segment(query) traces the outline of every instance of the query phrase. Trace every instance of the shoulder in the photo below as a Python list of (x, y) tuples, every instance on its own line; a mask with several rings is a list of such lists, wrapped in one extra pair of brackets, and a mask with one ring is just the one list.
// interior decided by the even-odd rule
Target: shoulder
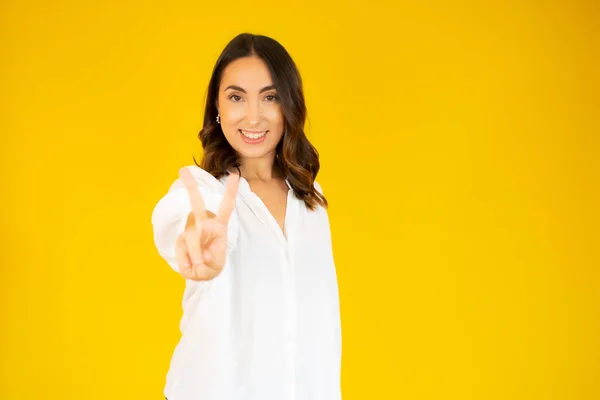
[(322, 195), (323, 195), (323, 191), (321, 185), (315, 180), (313, 184), (315, 189)]
[[(324, 192), (321, 185), (316, 180), (313, 182), (313, 186), (317, 193), (318, 192), (323, 198), (325, 197)], [(323, 205), (319, 203), (317, 203), (316, 211), (317, 210), (321, 210), (327, 213), (328, 204)]]

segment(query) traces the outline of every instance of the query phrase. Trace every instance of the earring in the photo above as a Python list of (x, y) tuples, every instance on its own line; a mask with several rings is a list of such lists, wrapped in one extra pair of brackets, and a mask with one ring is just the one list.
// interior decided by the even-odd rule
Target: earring
[(216, 118), (217, 125), (218, 124), (220, 124), (220, 114), (218, 114)]

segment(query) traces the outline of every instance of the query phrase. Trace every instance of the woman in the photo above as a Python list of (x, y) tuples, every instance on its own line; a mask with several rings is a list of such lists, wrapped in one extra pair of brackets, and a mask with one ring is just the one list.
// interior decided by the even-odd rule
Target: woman
[(300, 75), (288, 52), (276, 41), (266, 36), (240, 34), (228, 44), (217, 61), (209, 84), (203, 127), (199, 135), (204, 151), (201, 166), (186, 166), (153, 211), (154, 239), (159, 252), (172, 268), (186, 279), (181, 325), (182, 337), (175, 350), (167, 377), (165, 394), (169, 400), (223, 399), (294, 400), (340, 399), (341, 336), (338, 291), (325, 198), (315, 178), (319, 170), (318, 154), (303, 132), (306, 111)]

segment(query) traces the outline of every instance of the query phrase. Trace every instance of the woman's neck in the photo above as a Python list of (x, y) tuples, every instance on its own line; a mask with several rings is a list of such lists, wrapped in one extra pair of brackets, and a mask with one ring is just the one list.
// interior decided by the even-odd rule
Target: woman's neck
[(242, 159), (241, 158), (239, 168), (241, 172), (241, 176), (245, 179), (250, 182), (254, 181), (269, 182), (275, 179), (279, 179), (283, 177), (283, 173), (277, 169), (274, 161), (274, 154), (260, 158)]

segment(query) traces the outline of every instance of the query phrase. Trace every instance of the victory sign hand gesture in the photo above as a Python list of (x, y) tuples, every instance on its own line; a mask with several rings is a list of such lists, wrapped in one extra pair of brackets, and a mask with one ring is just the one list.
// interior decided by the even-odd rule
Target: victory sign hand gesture
[(193, 211), (189, 214), (185, 230), (176, 240), (176, 255), (180, 273), (184, 278), (199, 281), (213, 279), (220, 274), (225, 264), (227, 245), (228, 223), (234, 208), (239, 182), (239, 174), (230, 174), (226, 180), (225, 193), (216, 216), (206, 210), (204, 200), (191, 173), (186, 167), (180, 170), (180, 176), (187, 190)]

